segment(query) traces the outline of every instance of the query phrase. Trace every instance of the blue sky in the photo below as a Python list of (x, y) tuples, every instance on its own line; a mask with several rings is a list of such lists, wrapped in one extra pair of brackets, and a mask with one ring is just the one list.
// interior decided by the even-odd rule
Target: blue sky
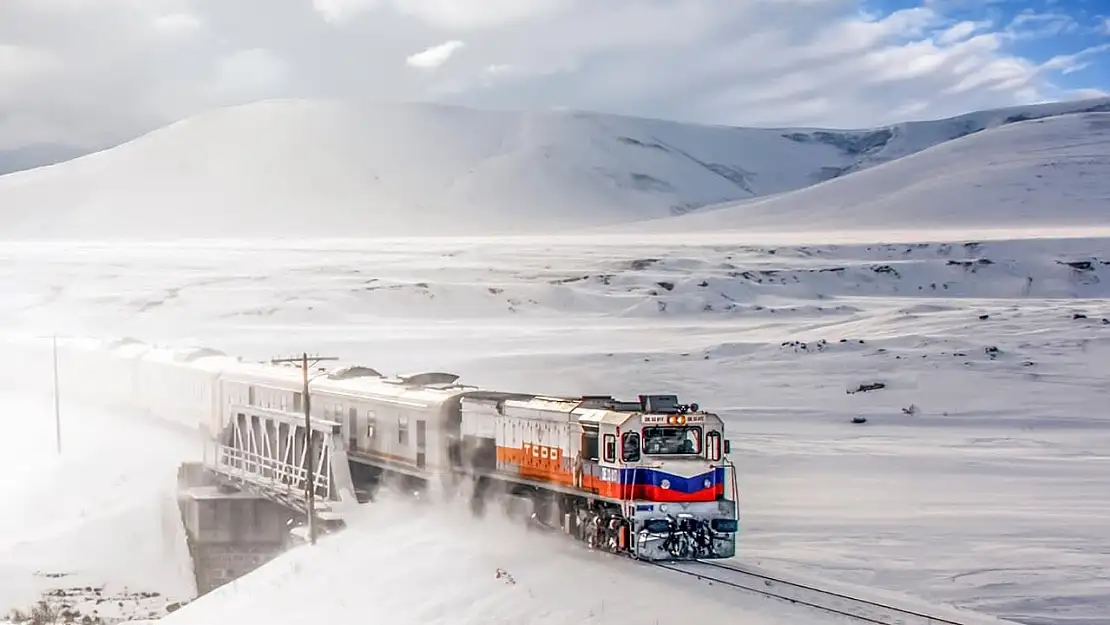
[(1063, 92), (1089, 89), (1110, 92), (1110, 0), (939, 0), (924, 2), (917, 0), (871, 0), (863, 4), (863, 11), (876, 15), (888, 15), (896, 11), (924, 6), (933, 7), (951, 23), (968, 22), (977, 23), (977, 32), (997, 32), (1006, 34), (1003, 50), (1039, 65), (1047, 63), (1051, 82)]

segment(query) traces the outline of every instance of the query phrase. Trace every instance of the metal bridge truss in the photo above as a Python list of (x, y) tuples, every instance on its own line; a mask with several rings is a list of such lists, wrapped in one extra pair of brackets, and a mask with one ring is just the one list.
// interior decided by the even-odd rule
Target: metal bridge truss
[[(231, 422), (226, 424), (220, 441), (205, 451), (205, 466), (234, 486), (307, 514), (307, 449), (305, 445), (305, 422), (303, 414), (237, 404), (230, 406)], [(355, 501), (354, 491), (345, 447), (339, 423), (313, 418), (311, 424), (315, 508), (319, 518), (338, 517), (339, 504)]]

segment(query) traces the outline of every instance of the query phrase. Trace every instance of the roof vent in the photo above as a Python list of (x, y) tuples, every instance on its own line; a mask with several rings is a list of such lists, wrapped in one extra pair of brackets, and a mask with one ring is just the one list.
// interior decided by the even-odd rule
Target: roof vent
[(415, 374), (398, 376), (402, 383), (412, 386), (424, 386), (453, 385), (458, 379), (459, 375), (443, 372), (426, 372)]
[(329, 373), (328, 378), (334, 380), (343, 380), (368, 377), (374, 377), (379, 378), (383, 377), (381, 373), (374, 369), (369, 367), (358, 365), (350, 365), (338, 368)]

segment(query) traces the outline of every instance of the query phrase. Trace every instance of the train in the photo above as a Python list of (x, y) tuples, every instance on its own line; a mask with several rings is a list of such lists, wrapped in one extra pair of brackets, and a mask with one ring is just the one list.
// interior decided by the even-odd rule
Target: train
[(302, 413), (308, 400), (312, 418), (335, 423), (361, 503), (370, 500), (383, 480), (396, 479), (411, 487), (432, 486), (454, 492), (468, 491), (473, 512), (481, 514), (487, 501), (499, 497), (527, 503), (531, 520), (565, 531), (595, 548), (646, 560), (715, 559), (735, 556), (739, 522), (735, 466), (729, 458), (731, 448), (721, 417), (695, 403), (683, 404), (675, 394), (644, 394), (627, 401), (604, 395), (568, 397), (493, 390), (460, 383), (457, 374), (436, 372), (389, 376), (363, 365), (312, 368), (307, 399), (299, 365), (249, 361), (207, 348), (159, 348), (132, 339), (68, 347), (62, 359), (65, 392), (94, 396), (104, 404), (122, 406), (177, 425), (200, 430), (208, 440), (227, 445), (238, 405), (291, 414)]

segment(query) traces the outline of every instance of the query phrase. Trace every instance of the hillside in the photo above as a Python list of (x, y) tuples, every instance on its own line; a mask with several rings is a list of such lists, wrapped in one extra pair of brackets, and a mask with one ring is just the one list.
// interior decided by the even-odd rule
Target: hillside
[(383, 105), (317, 101), (271, 101), (213, 111), (170, 125), (120, 146), (63, 163), (0, 177), (0, 199), (7, 238), (213, 238), (329, 236), (394, 236), (542, 232), (608, 225), (678, 215), (700, 207), (787, 192), (912, 153), (947, 140), (1015, 120), (1080, 110), (1110, 109), (1109, 99), (988, 111), (936, 122), (921, 122), (863, 131), (731, 128), (572, 112), (489, 112), (426, 104)]
[(889, 230), (958, 230), (962, 228), (1024, 228), (1028, 229), (1110, 227), (1110, 113), (1082, 113), (1010, 124), (934, 146), (924, 151), (847, 176), (781, 195), (706, 209), (696, 214), (639, 225), (637, 231), (682, 231), (807, 232)]
[(50, 165), (76, 158), (90, 152), (90, 150), (71, 145), (55, 144), (45, 143), (47, 144), (32, 144), (9, 150), (0, 150), (0, 176), (11, 173)]

